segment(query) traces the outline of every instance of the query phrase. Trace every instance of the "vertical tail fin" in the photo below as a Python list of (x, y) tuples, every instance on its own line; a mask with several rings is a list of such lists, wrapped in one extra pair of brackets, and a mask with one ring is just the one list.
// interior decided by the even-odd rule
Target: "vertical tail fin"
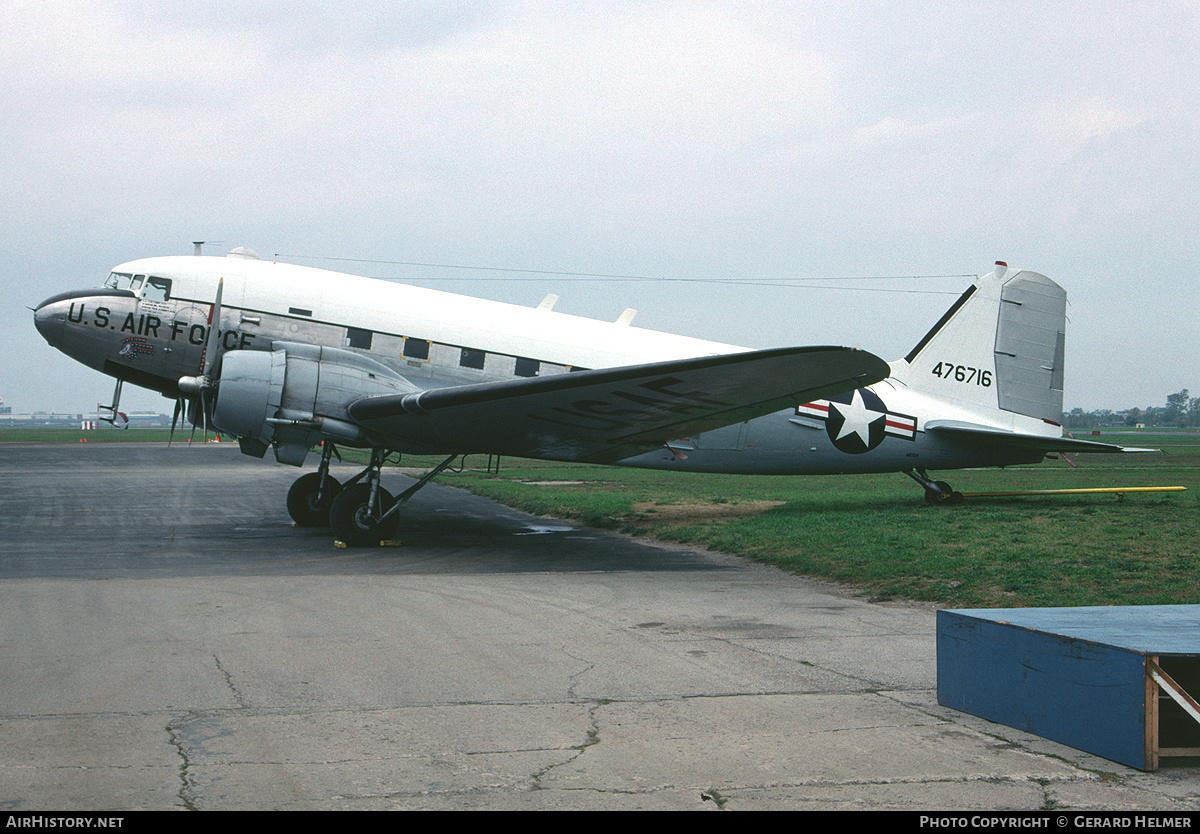
[(893, 363), (893, 374), (912, 388), (968, 405), (999, 409), (1059, 423), (1062, 414), (1066, 292), (1048, 277), (1031, 271), (1011, 271), (999, 261), (994, 272), (979, 279), (956, 302), (902, 361)]

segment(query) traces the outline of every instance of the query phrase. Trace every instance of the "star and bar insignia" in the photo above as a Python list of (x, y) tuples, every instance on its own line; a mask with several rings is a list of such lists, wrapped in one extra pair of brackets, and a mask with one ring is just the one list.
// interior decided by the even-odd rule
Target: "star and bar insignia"
[(917, 422), (915, 417), (889, 411), (880, 397), (871, 390), (864, 388), (822, 400), (818, 400), (797, 406), (795, 415), (822, 420), (825, 424), (828, 435), (836, 448), (848, 454), (861, 454), (874, 449), (888, 436), (909, 440), (915, 440)]

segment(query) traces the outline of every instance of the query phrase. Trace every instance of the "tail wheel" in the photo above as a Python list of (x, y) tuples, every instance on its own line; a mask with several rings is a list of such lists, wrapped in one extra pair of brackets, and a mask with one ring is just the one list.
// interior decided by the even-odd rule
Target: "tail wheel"
[(955, 505), (963, 502), (965, 496), (960, 492), (954, 491), (948, 483), (943, 481), (938, 481), (934, 483), (937, 489), (926, 489), (925, 496), (927, 503), (934, 505)]
[(333, 500), (330, 510), (329, 519), (335, 538), (350, 546), (367, 546), (378, 545), (381, 541), (393, 538), (399, 526), (399, 515), (393, 515), (381, 520), (381, 516), (394, 506), (395, 498), (381, 486), (378, 491), (377, 505), (373, 512), (369, 512), (370, 485), (359, 483), (342, 490)]
[(331, 505), (334, 499), (341, 491), (341, 484), (335, 479), (327, 475), (325, 492), (318, 501), (320, 482), (320, 472), (314, 472), (302, 476), (295, 481), (289, 491), (286, 504), (290, 516), (298, 527), (323, 527), (329, 525)]

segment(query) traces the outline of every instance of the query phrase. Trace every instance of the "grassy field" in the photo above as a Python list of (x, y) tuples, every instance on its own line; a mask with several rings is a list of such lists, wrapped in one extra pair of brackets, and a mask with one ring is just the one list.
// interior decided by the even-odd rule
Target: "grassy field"
[[(166, 428), (148, 428), (114, 429), (106, 427), (91, 431), (82, 431), (77, 428), (44, 427), (32, 428), (16, 428), (0, 427), (0, 443), (9, 442), (75, 443), (85, 439), (90, 442), (167, 442), (171, 431)], [(187, 441), (191, 426), (176, 429), (176, 441)], [(201, 439), (202, 434), (199, 428), (196, 432), (196, 440)]]
[[(1188, 492), (1146, 494), (971, 498), (956, 507), (927, 506), (921, 489), (904, 475), (780, 477), (682, 474), (504, 458), (500, 476), (485, 473), (486, 457), (469, 457), (463, 472), (444, 472), (438, 480), (537, 514), (575, 519), (594, 526), (717, 549), (775, 565), (792, 572), (835, 580), (855, 587), (873, 599), (911, 598), (956, 607), (1200, 603), (1200, 434), (1181, 432), (1106, 435), (1107, 442), (1162, 448), (1162, 453), (1078, 456), (1076, 469), (1061, 460), (1003, 470), (978, 470), (938, 474), (963, 493), (1037, 489), (1184, 485)], [(82, 433), (71, 430), (0, 430), (0, 439), (77, 442)], [(88, 432), (89, 442), (166, 440), (167, 429)], [(433, 465), (429, 459), (404, 458), (404, 466)]]

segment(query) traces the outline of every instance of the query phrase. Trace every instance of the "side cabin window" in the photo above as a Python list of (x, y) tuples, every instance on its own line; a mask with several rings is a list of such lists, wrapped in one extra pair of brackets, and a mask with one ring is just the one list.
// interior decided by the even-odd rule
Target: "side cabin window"
[(347, 347), (367, 350), (371, 348), (373, 332), (369, 330), (347, 327), (346, 345)]
[(143, 299), (161, 301), (165, 301), (170, 298), (171, 280), (153, 276), (149, 276), (147, 280), (143, 294)]
[(428, 360), (430, 353), (430, 342), (426, 340), (410, 337), (405, 339), (403, 349), (403, 355), (408, 358), (423, 360)]
[(468, 348), (461, 348), (460, 366), (465, 368), (478, 369), (483, 369), (485, 364), (486, 351)]
[(145, 275), (137, 275), (133, 277), (129, 287), (135, 294), (139, 293), (145, 278)]
[(540, 363), (538, 360), (525, 358), (516, 358), (514, 374), (519, 377), (535, 377), (539, 375), (540, 369)]

